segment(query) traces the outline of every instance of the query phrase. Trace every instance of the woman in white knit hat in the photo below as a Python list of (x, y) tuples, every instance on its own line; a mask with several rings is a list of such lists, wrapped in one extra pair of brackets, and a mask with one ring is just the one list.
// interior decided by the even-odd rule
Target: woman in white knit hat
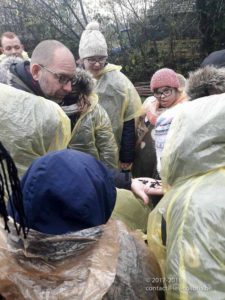
[(90, 22), (87, 26), (81, 37), (79, 47), (79, 55), (85, 69), (89, 71), (93, 75), (96, 80), (96, 86), (95, 88), (98, 95), (100, 104), (104, 107), (108, 114), (112, 124), (113, 130), (120, 152), (120, 165), (121, 169), (129, 169), (134, 159), (135, 135), (135, 118), (139, 116), (141, 105), (141, 100), (135, 88), (128, 78), (122, 73), (120, 71), (122, 67), (107, 63), (108, 52), (107, 51), (107, 45), (104, 36), (99, 30), (99, 24), (96, 22)]

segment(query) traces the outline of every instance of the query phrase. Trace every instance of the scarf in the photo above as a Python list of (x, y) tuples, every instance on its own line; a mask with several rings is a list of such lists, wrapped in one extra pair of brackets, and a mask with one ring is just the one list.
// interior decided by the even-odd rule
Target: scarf
[(149, 105), (149, 106), (148, 110), (146, 114), (149, 121), (152, 125), (155, 125), (158, 117), (164, 112), (172, 107), (173, 107), (179, 103), (181, 103), (187, 100), (187, 97), (185, 93), (183, 92), (179, 98), (173, 103), (173, 105), (167, 108), (164, 108), (160, 107), (160, 103), (155, 97), (153, 100)]

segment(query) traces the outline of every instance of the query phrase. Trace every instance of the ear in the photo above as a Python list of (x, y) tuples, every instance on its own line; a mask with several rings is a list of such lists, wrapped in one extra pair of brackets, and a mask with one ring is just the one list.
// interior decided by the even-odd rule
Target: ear
[(0, 47), (0, 54), (3, 54), (4, 52), (4, 51), (3, 47)]
[(41, 70), (41, 66), (39, 64), (33, 63), (35, 64), (30, 65), (30, 71), (32, 76), (34, 80), (38, 81), (40, 77)]

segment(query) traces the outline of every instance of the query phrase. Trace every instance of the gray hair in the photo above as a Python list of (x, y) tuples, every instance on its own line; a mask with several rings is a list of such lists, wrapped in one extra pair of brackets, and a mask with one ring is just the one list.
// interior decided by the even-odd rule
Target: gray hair
[(207, 66), (203, 68), (201, 68), (193, 72), (190, 72), (188, 81), (187, 82), (187, 87), (186, 91), (191, 100), (192, 100), (206, 96), (223, 93), (225, 92), (225, 68), (216, 68), (212, 66)]

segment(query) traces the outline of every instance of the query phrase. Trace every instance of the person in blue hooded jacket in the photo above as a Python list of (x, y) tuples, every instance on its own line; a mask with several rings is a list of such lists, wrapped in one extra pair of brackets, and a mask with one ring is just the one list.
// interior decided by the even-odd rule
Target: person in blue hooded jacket
[[(0, 294), (7, 299), (28, 299), (32, 300), (57, 299), (145, 299), (158, 299), (158, 289), (152, 289), (152, 278), (161, 277), (159, 268), (154, 256), (150, 254), (144, 242), (129, 232), (120, 221), (109, 220), (116, 201), (116, 191), (113, 179), (109, 170), (99, 161), (90, 155), (77, 151), (68, 149), (50, 153), (34, 161), (22, 179), (21, 186), (12, 184), (12, 196), (9, 201), (8, 209), (11, 216), (9, 220), (5, 219), (6, 226), (11, 232), (7, 234), (0, 221)], [(17, 235), (18, 231), (13, 227), (13, 219), (18, 228), (29, 228), (29, 232), (23, 230), (26, 238)], [(10, 182), (14, 183), (15, 173), (9, 175)], [(4, 205), (0, 205), (0, 211), (4, 216), (3, 209)], [(5, 203), (0, 196), (0, 204)]]

